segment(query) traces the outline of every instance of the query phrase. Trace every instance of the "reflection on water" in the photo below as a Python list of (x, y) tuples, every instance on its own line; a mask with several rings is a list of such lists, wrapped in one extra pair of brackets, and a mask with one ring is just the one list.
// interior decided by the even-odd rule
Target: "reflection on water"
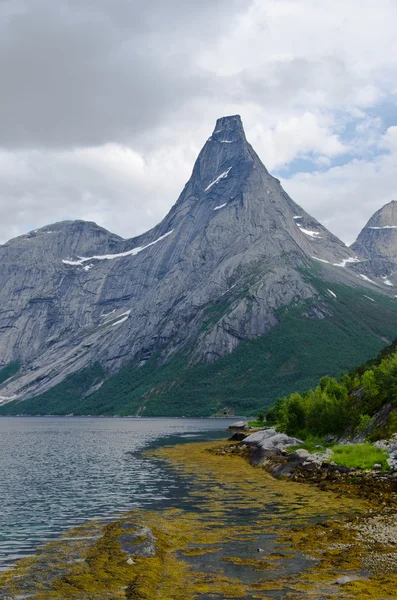
[(109, 418), (48, 418), (0, 418), (0, 569), (9, 567), (17, 559), (31, 554), (38, 545), (56, 538), (68, 528), (98, 517), (107, 520), (134, 507), (151, 507), (163, 505), (184, 496), (183, 487), (186, 483), (180, 480), (175, 473), (156, 462), (142, 456), (141, 451), (149, 446), (188, 440), (209, 439), (222, 436), (230, 421), (214, 419), (131, 419)]

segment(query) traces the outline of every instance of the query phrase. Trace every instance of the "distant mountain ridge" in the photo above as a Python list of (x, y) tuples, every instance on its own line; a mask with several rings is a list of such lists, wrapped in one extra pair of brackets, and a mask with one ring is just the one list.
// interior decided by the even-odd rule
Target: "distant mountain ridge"
[[(303, 328), (310, 319), (329, 324), (336, 323), (334, 286), (342, 286), (362, 298), (375, 292), (382, 296), (388, 320), (397, 308), (393, 292), (394, 283), (388, 285), (380, 272), (377, 281), (371, 282), (373, 250), (364, 248), (365, 239), (349, 248), (288, 196), (277, 179), (270, 175), (246, 139), (240, 116), (220, 118), (197, 159), (192, 175), (170, 213), (153, 230), (127, 241), (90, 222), (67, 221), (48, 226), (12, 240), (0, 247), (0, 365), (20, 364), (20, 369), (0, 384), (2, 411), (28, 410), (33, 397), (45, 394), (50, 400), (52, 412), (64, 412), (65, 406), (47, 396), (68, 377), (92, 370), (97, 374), (74, 392), (73, 411), (86, 404), (89, 412), (96, 412), (95, 400), (120, 370), (127, 368), (133, 378), (144, 379), (145, 366), (155, 364), (160, 370), (184, 357), (182, 372), (226, 358), (244, 343), (265, 337), (282, 322), (282, 312), (302, 307), (300, 323)], [(389, 340), (386, 326), (370, 333), (368, 351), (372, 353)], [(134, 410), (149, 415), (147, 392), (143, 390), (141, 400), (134, 400)], [(172, 389), (160, 383), (165, 403), (171, 402)], [(233, 406), (233, 397), (219, 397), (219, 405)], [(138, 395), (126, 386), (124, 399)]]

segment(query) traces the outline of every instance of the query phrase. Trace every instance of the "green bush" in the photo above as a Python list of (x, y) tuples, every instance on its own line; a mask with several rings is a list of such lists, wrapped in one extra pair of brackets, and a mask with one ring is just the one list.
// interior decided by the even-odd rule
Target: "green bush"
[(371, 417), (369, 415), (365, 414), (366, 415), (360, 414), (359, 419), (359, 423), (356, 429), (357, 433), (361, 434), (367, 432), (372, 421)]
[[(385, 404), (397, 404), (397, 342), (387, 350), (383, 351), (378, 358), (352, 372), (342, 375), (339, 380), (327, 376), (321, 378), (318, 387), (302, 393), (294, 393), (277, 401), (267, 414), (267, 421), (290, 435), (301, 437), (307, 435), (316, 435), (320, 436), (348, 434), (353, 432), (364, 433), (368, 430), (374, 415)], [(382, 437), (389, 437), (397, 431), (397, 411), (392, 411), (386, 428), (373, 431), (367, 439), (373, 441)]]

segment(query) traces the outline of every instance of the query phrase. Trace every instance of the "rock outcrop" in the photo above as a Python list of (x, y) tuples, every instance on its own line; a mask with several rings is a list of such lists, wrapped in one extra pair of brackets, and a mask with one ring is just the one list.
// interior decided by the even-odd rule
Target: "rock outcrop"
[(248, 446), (256, 448), (260, 450), (281, 449), (290, 446), (298, 445), (303, 443), (303, 441), (279, 432), (272, 428), (261, 430), (253, 433), (244, 439), (242, 443)]

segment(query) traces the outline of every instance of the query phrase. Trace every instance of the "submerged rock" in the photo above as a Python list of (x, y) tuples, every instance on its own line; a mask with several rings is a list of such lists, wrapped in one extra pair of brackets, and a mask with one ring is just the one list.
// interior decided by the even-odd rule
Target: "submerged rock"
[(122, 523), (121, 529), (129, 531), (128, 532), (119, 536), (118, 539), (122, 551), (129, 555), (129, 558), (134, 557), (142, 557), (144, 558), (156, 556), (156, 545), (155, 543), (156, 539), (153, 534), (151, 529), (138, 523), (130, 522)]
[(348, 575), (338, 578), (334, 583), (337, 585), (345, 585), (354, 581), (358, 581), (364, 578), (357, 576), (346, 576)]

